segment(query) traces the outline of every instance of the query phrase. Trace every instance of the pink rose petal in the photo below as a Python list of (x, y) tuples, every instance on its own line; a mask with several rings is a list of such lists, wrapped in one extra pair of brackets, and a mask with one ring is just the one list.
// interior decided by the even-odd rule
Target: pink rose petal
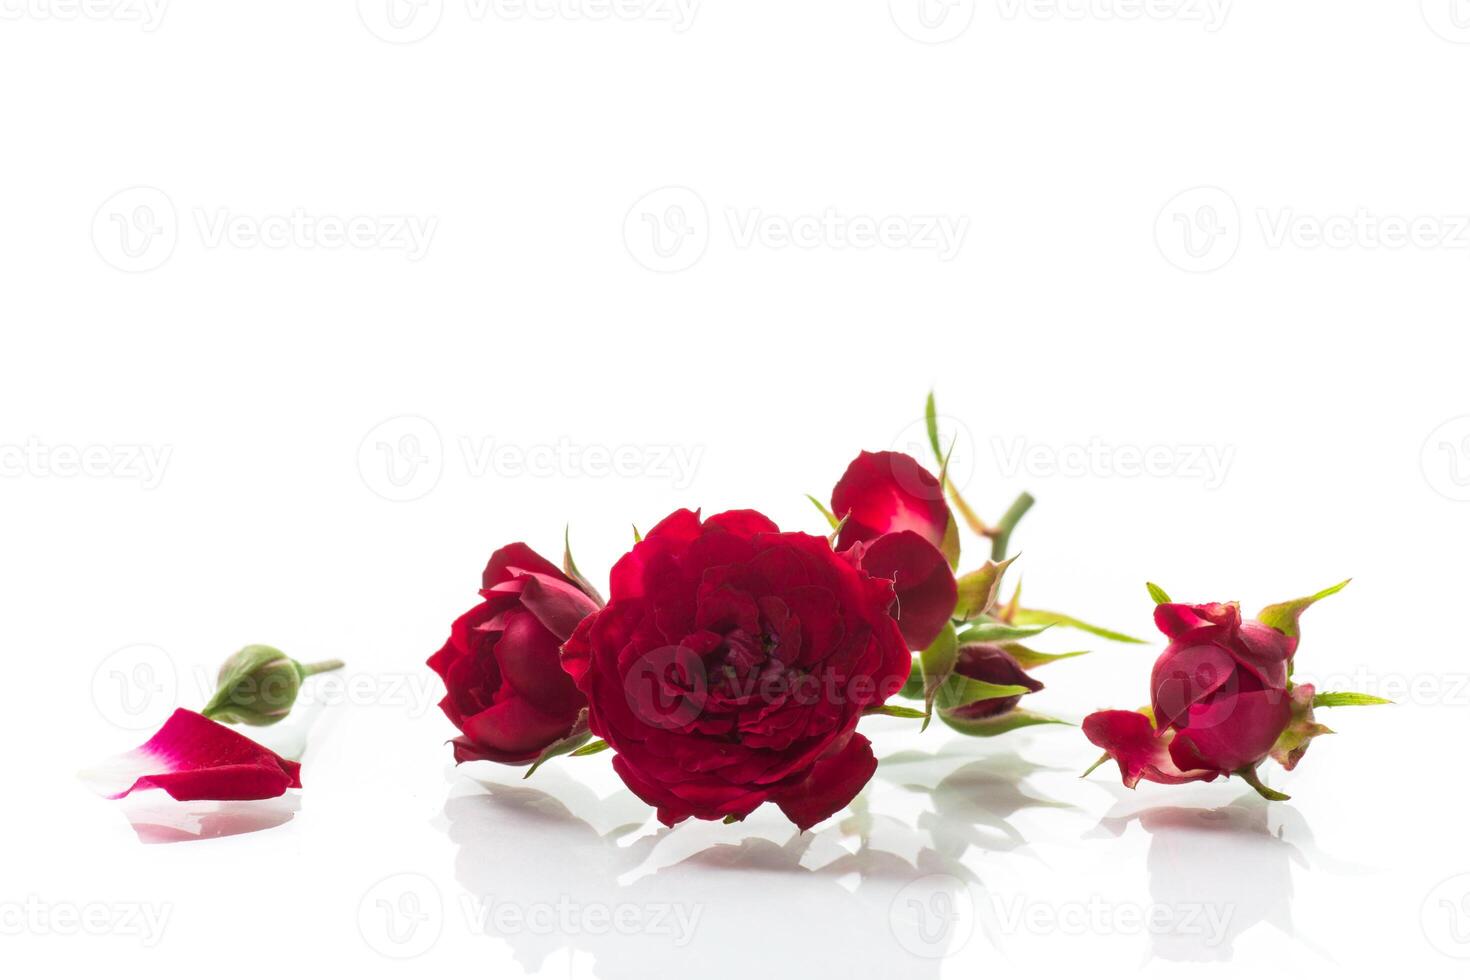
[(248, 738), (193, 711), (178, 709), (145, 745), (107, 760), (97, 767), (81, 774), (82, 781), (98, 794), (116, 800), (138, 790), (153, 788), (162, 789), (176, 800), (249, 800), (279, 797), (289, 788), (300, 788), (299, 764), (281, 757)]

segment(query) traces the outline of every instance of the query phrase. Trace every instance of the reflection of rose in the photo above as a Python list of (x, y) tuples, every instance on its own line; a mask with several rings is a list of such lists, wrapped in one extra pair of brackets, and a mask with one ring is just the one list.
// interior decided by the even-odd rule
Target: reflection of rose
[(559, 663), (559, 646), (582, 618), (597, 609), (594, 601), (552, 564), (524, 544), (516, 543), (494, 552), (483, 574), (482, 602), (454, 621), (449, 641), (427, 662), (443, 679), (448, 689), (440, 707), (463, 734), (453, 742), (456, 761), (488, 760), (512, 765), (534, 762), (544, 749), (570, 733), (584, 701)]
[(853, 730), (865, 709), (881, 704), (903, 686), (912, 657), (888, 610), (894, 599), (890, 582), (867, 574), (836, 555), (825, 538), (781, 531), (756, 511), (727, 512), (702, 521), (695, 512), (681, 509), (663, 521), (613, 567), (609, 605), (583, 621), (563, 647), (563, 662), (589, 703), (589, 727), (617, 752), (613, 765), (626, 784), (670, 826), (692, 815), (703, 819), (742, 818), (766, 801), (774, 802), (801, 828), (809, 827), (845, 806), (870, 778), (876, 765), (868, 740)]
[(1188, 605), (1167, 603), (1157, 606), (1154, 620), (1172, 642), (1154, 664), (1151, 685), (1153, 721), (1140, 712), (1108, 711), (1093, 713), (1084, 722), (1084, 734), (1118, 761), (1126, 784), (1133, 787), (1140, 778), (1167, 783), (1208, 780), (1256, 765), (1267, 756), (1292, 719), (1292, 703), (1287, 691), (1287, 664), (1296, 647), (1296, 640), (1256, 621), (1242, 622), (1237, 604)]

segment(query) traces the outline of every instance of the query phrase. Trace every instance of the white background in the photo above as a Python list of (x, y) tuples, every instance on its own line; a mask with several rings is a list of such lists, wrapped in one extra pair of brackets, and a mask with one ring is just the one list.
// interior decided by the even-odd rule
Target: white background
[[(420, 4), (235, 4), (0, 1), (0, 253), (4, 380), (0, 387), (0, 626), (6, 802), (0, 820), (0, 946), (8, 973), (257, 976), (262, 969), (361, 976), (976, 976), (979, 969), (1176, 976), (1183, 960), (1209, 976), (1458, 975), (1470, 953), (1470, 873), (1463, 758), (1470, 694), (1462, 629), (1470, 489), (1464, 92), (1470, 76), (1470, 6), (1462, 1), (1259, 3), (999, 0), (633, 4)], [(821, 526), (801, 493), (823, 496), (856, 450), (911, 446), (929, 387), (936, 388), (968, 497), (993, 519), (1022, 488), (1040, 499), (1016, 538), (1029, 600), (1150, 637), (1144, 648), (1057, 634), (1047, 647), (1096, 652), (1044, 670), (1033, 707), (1076, 721), (1095, 707), (1141, 705), (1156, 642), (1144, 580), (1191, 601), (1239, 599), (1248, 610), (1355, 578), (1306, 616), (1298, 672), (1330, 686), (1394, 696), (1396, 707), (1338, 709), (1296, 773), (1267, 772), (1294, 800), (1265, 807), (1239, 783), (1122, 790), (1111, 768), (1077, 780), (1096, 753), (1076, 729), (1058, 727), (981, 742), (887, 718), (863, 725), (886, 760), (859, 804), (802, 838), (770, 807), (741, 825), (659, 828), (598, 757), (550, 765), (531, 780), (484, 763), (454, 771), (426, 659), (474, 595), (488, 552), (518, 538), (554, 556), (568, 521), (582, 566), (600, 580), (632, 536), (677, 506), (758, 507), (792, 530)], [(270, 742), (305, 747), (304, 792), (250, 806), (176, 805), (155, 792), (120, 805), (87, 795), (74, 771), (143, 740), (175, 703), (199, 708), (217, 663), (247, 641), (350, 662)], [(633, 928), (597, 934), (597, 910)]]

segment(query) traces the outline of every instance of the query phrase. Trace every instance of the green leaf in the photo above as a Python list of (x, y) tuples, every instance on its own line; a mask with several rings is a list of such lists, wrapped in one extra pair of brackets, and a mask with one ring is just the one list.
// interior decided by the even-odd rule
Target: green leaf
[(1299, 638), (1299, 616), (1314, 603), (1341, 590), (1352, 580), (1348, 579), (1311, 596), (1269, 606), (1262, 610), (1256, 618), (1260, 622), (1292, 638)]
[(1040, 625), (1069, 627), (1117, 642), (1143, 644), (1144, 640), (1087, 623), (1070, 616), (1054, 612), (1031, 609), (1017, 609), (1014, 618), (1014, 623), (1022, 625)]
[(633, 535), (635, 543), (641, 543), (643, 538), (635, 523), (632, 527)]
[(921, 731), (927, 728), (937, 693), (940, 687), (950, 676), (956, 664), (958, 655), (958, 643), (956, 633), (952, 624), (946, 623), (938, 636), (919, 656), (924, 682), (925, 719)]
[(983, 622), (967, 627), (958, 637), (960, 644), (977, 643), (1000, 643), (1023, 639), (1037, 635), (1050, 628), (1050, 625), (1018, 626), (995, 622)]
[(1376, 705), (1393, 704), (1392, 700), (1366, 694), (1349, 692), (1324, 692), (1316, 694), (1313, 700), (1314, 707), (1364, 706)]
[(1078, 651), (1055, 654), (1049, 654), (1036, 651), (1018, 643), (1003, 643), (1000, 647), (1011, 655), (1023, 669), (1029, 670), (1061, 660), (1082, 656), (1091, 651)]
[(594, 755), (606, 750), (610, 747), (605, 740), (595, 740), (569, 753), (569, 757), (584, 757)]
[(932, 389), (927, 398), (925, 410), (925, 425), (929, 444), (937, 462), (942, 464), (945, 456), (941, 450), (937, 424), (937, 416), (935, 398)]
[(863, 714), (870, 715), (881, 715), (909, 719), (923, 719), (927, 716), (924, 711), (917, 709), (902, 706), (886, 704), (867, 709)]
[(805, 494), (806, 498), (814, 505), (827, 521), (831, 529), (835, 532), (839, 526), (838, 520), (834, 514), (813, 495)]
[(547, 747), (524, 774), (523, 778), (530, 778), (541, 765), (552, 758), (573, 752), (586, 743), (590, 737), (590, 731), (588, 727), (588, 710), (582, 708), (568, 734)]
[(1172, 601), (1166, 592), (1160, 587), (1154, 583), (1148, 581), (1147, 588), (1150, 596), (1156, 604), (1170, 604)]
[(962, 620), (969, 621), (989, 612), (996, 602), (1004, 572), (1015, 559), (1009, 558), (1001, 562), (987, 561), (983, 567), (962, 576), (957, 580), (958, 600), (955, 617)]
[(564, 545), (563, 570), (567, 576), (595, 602), (599, 608), (607, 605), (598, 591), (581, 573), (574, 561), (570, 547), (569, 532), (569, 523), (564, 528)]
[(1235, 775), (1239, 776), (1261, 796), (1269, 801), (1280, 802), (1290, 800), (1290, 796), (1271, 789), (1261, 781), (1254, 767), (1247, 767), (1236, 771)]
[(1048, 724), (1070, 725), (1071, 723), (1035, 713), (1023, 708), (1017, 708), (992, 717), (977, 719), (966, 719), (953, 717), (949, 712), (940, 711), (940, 719), (952, 729), (963, 734), (979, 737), (991, 737), (1024, 727)]

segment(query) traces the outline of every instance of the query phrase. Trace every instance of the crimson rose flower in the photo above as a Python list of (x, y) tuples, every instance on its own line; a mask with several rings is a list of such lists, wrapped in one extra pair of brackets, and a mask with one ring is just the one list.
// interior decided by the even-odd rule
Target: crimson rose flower
[(765, 802), (775, 802), (803, 831), (845, 806), (867, 782), (877, 766), (868, 739), (854, 731), (860, 716), (897, 692), (910, 672), (911, 655), (888, 610), (893, 601), (892, 585), (839, 558), (824, 538), (782, 531), (755, 511), (732, 511), (701, 520), (697, 513), (681, 509), (664, 520), (613, 567), (609, 603), (580, 624), (563, 648), (563, 663), (588, 701), (590, 729), (616, 751), (613, 766), (632, 792), (657, 809), (659, 821), (671, 826), (687, 817), (741, 819)]
[(523, 543), (513, 543), (493, 553), (485, 569), (481, 594), (485, 600), (454, 621), (448, 642), (427, 661), (446, 683), (447, 693), (439, 705), (463, 735), (453, 740), (455, 761), (489, 760), (510, 765), (534, 762), (545, 749), (570, 733), (585, 702), (560, 663), (559, 647), (582, 619), (597, 609), (596, 602), (563, 573)]
[[(1126, 786), (1134, 787), (1140, 778), (1163, 783), (1182, 783), (1251, 770), (1268, 756), (1293, 719), (1293, 698), (1288, 692), (1288, 664), (1296, 649), (1297, 639), (1258, 621), (1242, 621), (1237, 603), (1196, 605), (1166, 603), (1156, 606), (1155, 622), (1172, 641), (1154, 665), (1151, 683), (1152, 720), (1141, 712), (1101, 711), (1085, 718), (1084, 734), (1118, 762)], [(1304, 684), (1307, 700), (1310, 705), (1311, 689)]]
[(849, 466), (834, 489), (831, 500), (832, 514), (845, 519), (836, 542), (850, 561), (871, 575), (893, 580), (896, 599), (894, 615), (911, 650), (930, 646), (954, 612), (958, 599), (956, 582), (944, 551), (946, 535), (952, 535), (952, 519), (939, 481), (910, 456), (896, 452), (861, 453)]

